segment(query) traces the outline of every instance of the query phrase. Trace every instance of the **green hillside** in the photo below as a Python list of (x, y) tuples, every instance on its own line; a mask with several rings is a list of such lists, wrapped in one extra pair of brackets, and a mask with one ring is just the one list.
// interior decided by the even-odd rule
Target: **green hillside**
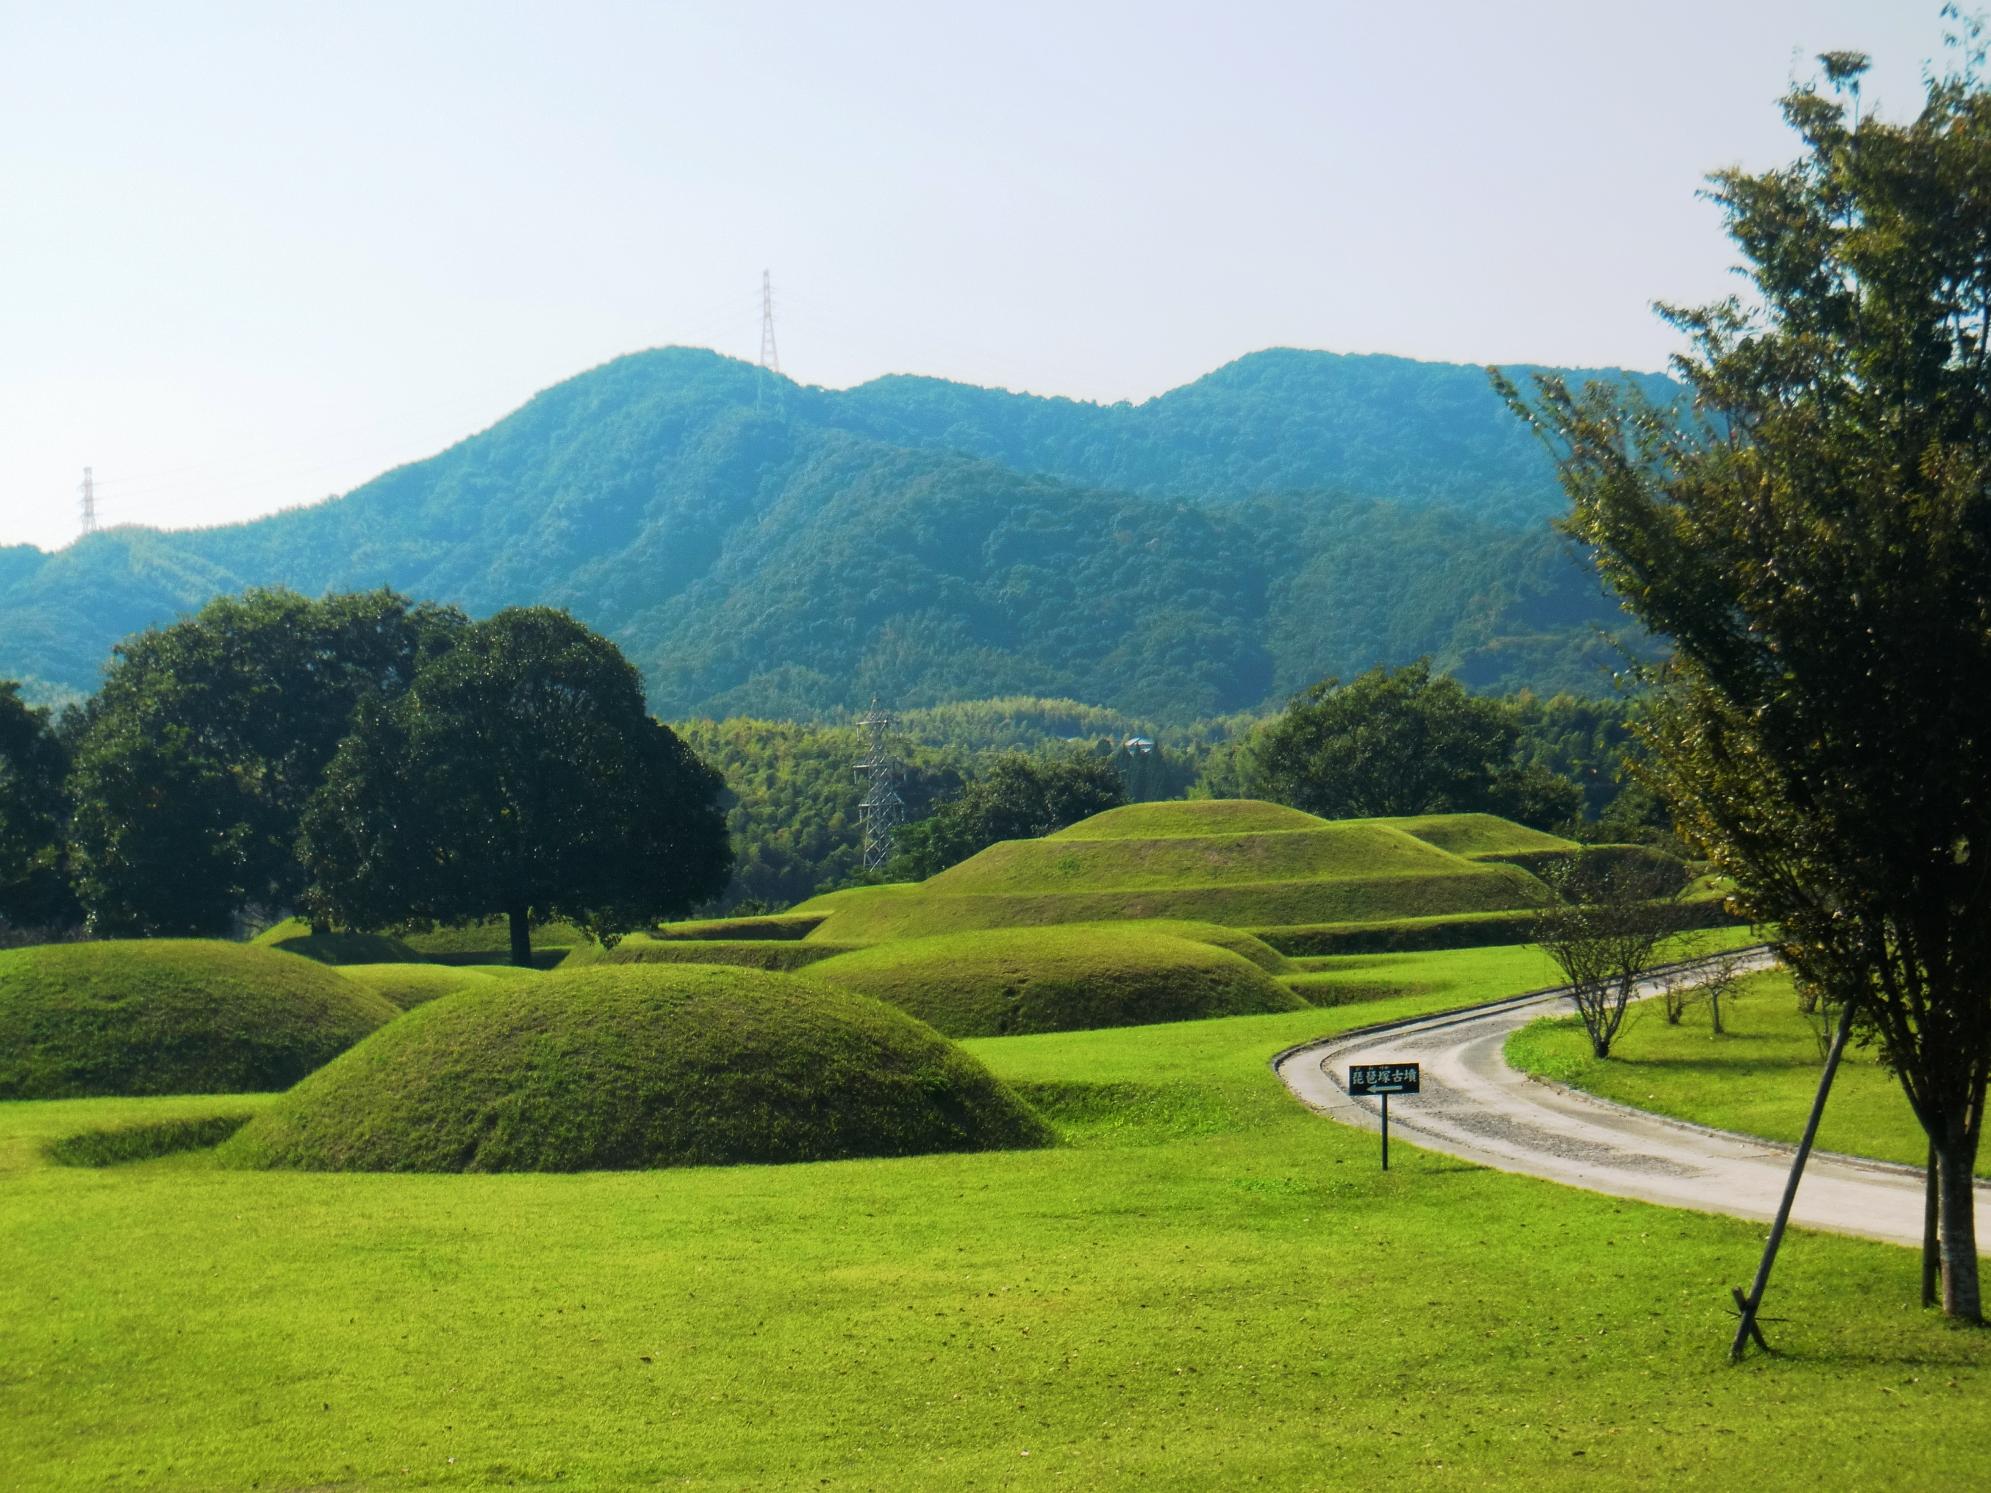
[(659, 713), (812, 717), (882, 695), (906, 707), (1004, 695), (1059, 696), (1173, 720), (1255, 706), (1321, 676), (1428, 655), (1476, 685), (1591, 686), (1611, 655), (1592, 633), (1617, 615), (1545, 523), (1561, 506), (1547, 461), (1472, 368), (1284, 350), (1256, 354), (1140, 406), (1100, 406), (901, 378), (840, 392), (785, 384), (757, 410), (755, 368), (705, 352), (674, 347), (624, 357), (551, 388), (490, 429), (339, 498), (246, 524), (170, 534), (120, 527), (50, 555), (10, 550), (0, 570), (0, 677), (21, 676), (43, 694), (92, 689), (111, 643), (223, 592), (279, 583), (309, 594), (382, 586), (484, 612), (515, 603), (559, 604), (615, 639), (643, 669)]

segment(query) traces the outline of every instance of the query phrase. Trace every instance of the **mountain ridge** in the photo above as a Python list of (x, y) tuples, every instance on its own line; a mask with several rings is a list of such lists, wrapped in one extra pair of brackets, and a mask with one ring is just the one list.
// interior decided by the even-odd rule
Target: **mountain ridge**
[[(53, 552), (0, 549), (0, 671), (48, 692), (87, 689), (116, 638), (248, 585), (286, 585), (308, 593), (383, 585), (483, 612), (532, 601), (565, 606), (618, 639), (645, 670), (657, 709), (679, 715), (740, 701), (808, 715), (882, 694), (914, 703), (1008, 693), (1064, 694), (1167, 715), (1249, 706), (1313, 677), (1429, 652), (1482, 683), (1571, 684), (1569, 656), (1595, 652), (1570, 630), (1607, 619), (1609, 607), (1567, 600), (1580, 575), (1545, 527), (1561, 503), (1546, 456), (1496, 400), (1481, 370), (1388, 357), (1266, 349), (1139, 404), (1102, 405), (895, 374), (841, 391), (808, 387), (702, 349), (668, 348), (626, 355), (550, 387), (486, 429), (335, 498), (245, 522), (196, 530), (112, 529)], [(1327, 616), (1279, 620), (1280, 597)]]

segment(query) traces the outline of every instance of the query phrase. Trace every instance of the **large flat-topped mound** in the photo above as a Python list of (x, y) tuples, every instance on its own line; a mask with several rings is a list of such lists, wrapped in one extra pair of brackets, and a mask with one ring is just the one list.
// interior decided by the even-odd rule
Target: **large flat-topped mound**
[(1331, 822), (1286, 806), (1258, 800), (1233, 800), (1199, 800), (1132, 804), (1100, 813), (1047, 837), (1056, 841), (1170, 838), (1318, 830)]
[(1386, 878), (1456, 874), (1464, 869), (1458, 857), (1384, 822), (1327, 822), (1296, 815), (1307, 828), (1266, 832), (1203, 833), (1170, 837), (1060, 838), (1000, 842), (923, 883), (929, 893), (1151, 890), (1326, 878)]
[(1540, 883), (1518, 867), (1455, 861), (1456, 871), (1431, 875), (1321, 877), (1215, 885), (1032, 892), (952, 892), (892, 887), (856, 888), (840, 894), (811, 940), (858, 944), (968, 930), (1153, 919), (1196, 920), (1243, 928), (1336, 922), (1361, 922), (1513, 909), (1531, 905), (1543, 895)]
[(855, 887), (818, 897), (797, 910), (822, 917), (808, 939), (853, 945), (970, 931), (1150, 919), (1193, 920), (1240, 928), (1376, 922), (1512, 911), (1538, 905), (1546, 891), (1524, 865), (1500, 863), (1575, 848), (1571, 843), (1484, 813), (1333, 821), (1255, 799), (1138, 803), (1110, 810), (1044, 838), (1000, 842), (919, 884)]

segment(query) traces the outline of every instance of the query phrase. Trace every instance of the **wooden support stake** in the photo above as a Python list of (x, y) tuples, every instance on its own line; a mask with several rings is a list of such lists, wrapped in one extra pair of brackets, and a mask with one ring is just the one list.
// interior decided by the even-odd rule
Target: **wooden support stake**
[(1850, 1002), (1844, 1006), (1812, 1106), (1752, 1288), (1746, 1298), (1734, 1288), (1741, 1319), (1731, 1346), (1731, 1363), (1740, 1363), (1751, 1337), (1768, 1352), (1768, 1346), (1756, 1322), (1773, 1264), (1785, 1231), (1801, 1177), (1816, 1136), (1825, 1103), (1851, 1029), (1855, 1008)]

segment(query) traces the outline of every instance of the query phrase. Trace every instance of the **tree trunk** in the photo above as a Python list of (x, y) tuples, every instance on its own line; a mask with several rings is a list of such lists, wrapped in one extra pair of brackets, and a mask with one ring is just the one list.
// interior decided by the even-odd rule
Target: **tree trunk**
[(1970, 1321), (1982, 1321), (1974, 1211), (1974, 1186), (1975, 1138), (1955, 1133), (1962, 1127), (1954, 1125), (1937, 1148), (1940, 1197), (1942, 1261), (1942, 1299), (1944, 1315)]
[(1922, 1304), (1926, 1309), (1937, 1304), (1940, 1281), (1940, 1200), (1938, 1155), (1936, 1145), (1931, 1140), (1928, 1149), (1925, 1177), (1925, 1204), (1922, 1276)]
[(510, 962), (515, 966), (528, 968), (532, 966), (528, 912), (526, 908), (516, 906), (508, 910), (510, 933)]

